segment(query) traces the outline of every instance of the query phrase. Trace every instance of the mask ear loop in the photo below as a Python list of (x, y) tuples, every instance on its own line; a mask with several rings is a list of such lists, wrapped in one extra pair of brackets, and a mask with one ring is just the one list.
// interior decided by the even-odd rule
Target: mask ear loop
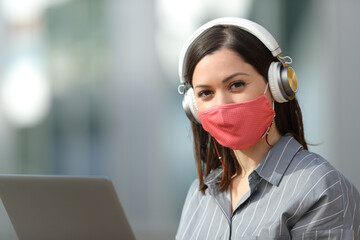
[(268, 82), (266, 85), (266, 87), (264, 93), (265, 94), (266, 94), (269, 84)]
[(266, 136), (265, 138), (266, 142), (271, 149), (272, 147), (274, 146), (270, 144), (268, 140), (268, 136), (269, 134), (267, 131)]
[(227, 172), (232, 176), (235, 175), (231, 172), (229, 172), (231, 171), (227, 169), (229, 168), (227, 168), (222, 160), (222, 157), (221, 157), (217, 148), (217, 146), (214, 138), (212, 137), (216, 151), (219, 159), (222, 165)]
[(269, 131), (271, 127), (274, 122), (274, 120), (276, 115), (275, 110), (275, 101), (273, 101), (272, 105), (274, 112), (274, 116), (272, 121), (270, 125), (267, 129), (265, 133), (265, 138), (266, 142), (271, 149), (273, 146), (273, 145), (269, 143), (268, 139)]
[[(275, 101), (272, 102), (272, 107), (274, 111), (274, 116), (272, 121), (270, 125), (267, 129), (263, 136), (262, 136), (263, 138), (265, 134), (265, 138), (266, 142), (271, 149), (274, 146), (270, 144), (268, 140), (269, 131), (271, 127), (274, 122), (274, 119), (276, 115), (275, 110)], [(265, 95), (268, 88), (269, 83), (267, 81), (265, 92), (264, 90), (264, 93)]]

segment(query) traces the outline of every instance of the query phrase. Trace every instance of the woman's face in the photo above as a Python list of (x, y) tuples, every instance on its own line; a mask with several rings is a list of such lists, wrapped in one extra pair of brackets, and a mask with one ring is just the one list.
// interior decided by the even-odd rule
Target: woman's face
[[(205, 110), (212, 107), (225, 104), (245, 102), (256, 98), (263, 94), (266, 88), (266, 84), (265, 80), (256, 70), (253, 66), (247, 63), (235, 52), (229, 49), (223, 48), (209, 55), (204, 56), (195, 67), (193, 75), (193, 86), (196, 102), (199, 110)], [(269, 89), (267, 92), (267, 97), (271, 103), (272, 99)]]

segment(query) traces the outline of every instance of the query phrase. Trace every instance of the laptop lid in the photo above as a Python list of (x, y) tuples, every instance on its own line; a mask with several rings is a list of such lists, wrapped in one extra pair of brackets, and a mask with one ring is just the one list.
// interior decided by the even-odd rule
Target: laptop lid
[(79, 240), (120, 239), (131, 240), (135, 238), (116, 193), (112, 183), (107, 177), (100, 177), (41, 175), (8, 175), (0, 174), (0, 197), (7, 212), (19, 240)]

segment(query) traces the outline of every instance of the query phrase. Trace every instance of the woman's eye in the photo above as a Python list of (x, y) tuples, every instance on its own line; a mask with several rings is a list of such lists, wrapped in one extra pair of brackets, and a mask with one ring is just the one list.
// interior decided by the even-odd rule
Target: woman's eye
[(231, 89), (238, 89), (244, 86), (246, 84), (242, 81), (238, 81), (231, 83), (230, 86)]
[(203, 90), (199, 92), (198, 95), (199, 98), (205, 98), (211, 95), (212, 93), (212, 91), (210, 90)]

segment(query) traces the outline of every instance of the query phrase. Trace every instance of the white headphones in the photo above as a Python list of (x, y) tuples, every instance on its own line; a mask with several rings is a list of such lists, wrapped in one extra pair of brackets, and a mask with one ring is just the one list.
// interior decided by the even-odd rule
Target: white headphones
[[(188, 118), (193, 121), (201, 124), (201, 121), (198, 115), (194, 92), (193, 88), (190, 85), (185, 78), (186, 62), (189, 51), (193, 44), (203, 32), (212, 27), (218, 25), (229, 25), (237, 27), (248, 32), (257, 38), (271, 51), (272, 55), (280, 61), (271, 63), (268, 72), (268, 79), (270, 90), (275, 101), (281, 103), (294, 99), (297, 88), (297, 80), (295, 72), (292, 67), (288, 65), (292, 63), (291, 57), (281, 57), (281, 50), (278, 44), (274, 38), (265, 28), (258, 24), (247, 19), (231, 17), (226, 17), (213, 20), (203, 25), (192, 34), (185, 43), (180, 54), (178, 70), (180, 79), (180, 83), (178, 90), (180, 94), (184, 94), (183, 103), (182, 101), (183, 108)], [(285, 60), (287, 59), (291, 60), (288, 62)]]

